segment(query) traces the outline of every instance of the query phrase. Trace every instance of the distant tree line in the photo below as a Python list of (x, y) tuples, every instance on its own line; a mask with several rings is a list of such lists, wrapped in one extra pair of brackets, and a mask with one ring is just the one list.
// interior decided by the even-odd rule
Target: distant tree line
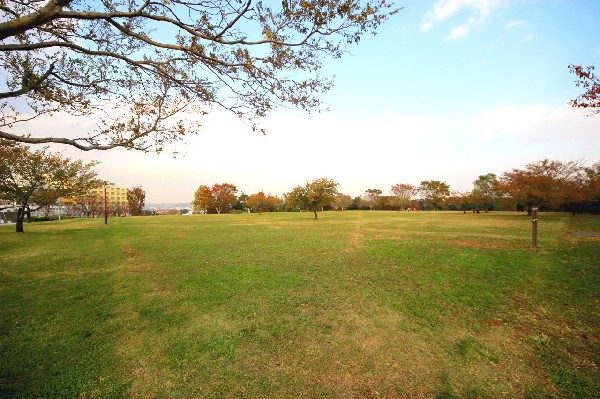
[[(457, 210), (478, 212), (494, 210), (522, 210), (530, 213), (533, 208), (580, 213), (600, 213), (600, 161), (588, 167), (580, 161), (563, 162), (545, 159), (527, 165), (522, 169), (513, 169), (498, 176), (492, 173), (481, 175), (473, 182), (473, 189), (466, 192), (451, 191), (447, 183), (437, 180), (424, 180), (418, 185), (399, 183), (392, 185), (387, 196), (380, 188), (367, 188), (362, 195), (354, 198), (338, 191), (339, 183), (332, 179), (320, 178), (298, 185), (281, 197), (262, 191), (248, 195), (242, 192), (239, 196), (237, 186), (230, 183), (198, 186), (192, 202), (194, 213), (208, 213), (298, 211), (310, 211), (317, 220), (318, 211), (355, 209), (422, 210)], [(98, 217), (105, 213), (105, 201), (101, 195), (93, 194), (93, 189), (103, 185), (94, 168), (98, 162), (87, 163), (63, 157), (60, 153), (51, 153), (46, 147), (39, 150), (33, 150), (21, 144), (0, 139), (0, 202), (17, 208), (16, 232), (24, 232), (23, 223), (35, 210), (47, 209), (58, 204), (67, 204), (70, 213), (88, 217)], [(110, 201), (106, 210), (111, 216), (144, 215), (145, 192), (140, 185), (127, 189), (127, 201)]]
[(493, 173), (481, 174), (473, 183), (473, 188), (467, 192), (452, 191), (447, 183), (437, 180), (421, 181), (419, 185), (400, 183), (392, 185), (387, 196), (380, 188), (367, 188), (362, 196), (354, 197), (337, 191), (338, 183), (332, 179), (320, 178), (295, 187), (281, 198), (275, 195), (261, 192), (249, 195), (243, 193), (237, 197), (238, 187), (229, 183), (216, 184), (211, 187), (201, 185), (196, 192), (192, 203), (194, 212), (203, 213), (300, 211), (311, 211), (316, 219), (318, 211), (363, 209), (368, 210), (456, 210), (478, 212), (488, 212), (494, 210), (517, 210), (530, 212), (535, 206), (542, 210), (565, 211), (576, 213), (600, 213), (600, 161), (588, 167), (579, 161), (563, 162), (545, 159), (528, 165), (521, 169), (513, 169), (498, 176)]

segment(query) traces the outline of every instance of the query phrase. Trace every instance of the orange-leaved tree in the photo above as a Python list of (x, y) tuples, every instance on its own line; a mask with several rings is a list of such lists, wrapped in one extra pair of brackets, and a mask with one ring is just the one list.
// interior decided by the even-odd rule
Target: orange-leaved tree
[(580, 161), (574, 161), (564, 162), (545, 159), (534, 163), (527, 164), (524, 169), (513, 169), (509, 172), (504, 172), (499, 181), (499, 188), (518, 201), (526, 205), (528, 214), (530, 214), (533, 207), (541, 206), (558, 207), (572, 201), (583, 201), (584, 192), (583, 187), (585, 179), (585, 171)]
[(262, 191), (255, 194), (250, 195), (246, 201), (246, 205), (255, 211), (259, 212), (260, 215), (264, 211), (274, 212), (278, 205), (281, 201), (278, 197), (271, 194), (264, 195), (266, 194)]
[(236, 195), (238, 191), (237, 187), (235, 185), (228, 183), (223, 183), (219, 184), (215, 184), (211, 187), (204, 185), (199, 186), (194, 195), (194, 200), (191, 202), (195, 211), (201, 211), (209, 213), (227, 213), (231, 207), (235, 204), (237, 198)]
[(595, 67), (593, 66), (584, 67), (577, 65), (569, 65), (569, 70), (577, 76), (576, 87), (584, 88), (584, 93), (580, 95), (575, 99), (570, 101), (569, 103), (572, 107), (585, 109), (589, 111), (591, 115), (600, 113), (600, 78), (594, 72)]

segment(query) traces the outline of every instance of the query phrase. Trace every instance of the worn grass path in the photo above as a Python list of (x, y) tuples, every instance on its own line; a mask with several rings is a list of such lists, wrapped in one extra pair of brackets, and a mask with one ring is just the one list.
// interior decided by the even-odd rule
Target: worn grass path
[(110, 219), (107, 227), (102, 220), (71, 220), (28, 225), (23, 236), (0, 228), (0, 397), (163, 398), (588, 398), (600, 397), (600, 237), (570, 237), (572, 231), (600, 231), (600, 217), (540, 214), (540, 249), (530, 249), (530, 220), (521, 214), (499, 213), (490, 214), (369, 212), (324, 212), (316, 222), (306, 213), (177, 216)]

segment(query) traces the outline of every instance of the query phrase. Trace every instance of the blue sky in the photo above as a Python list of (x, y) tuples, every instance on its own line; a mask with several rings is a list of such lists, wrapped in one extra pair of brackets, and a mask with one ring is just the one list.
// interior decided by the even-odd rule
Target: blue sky
[[(279, 195), (306, 181), (319, 177), (333, 178), (340, 183), (340, 191), (356, 196), (371, 188), (378, 188), (387, 193), (394, 183), (418, 184), (423, 180), (443, 180), (454, 190), (470, 190), (477, 176), (491, 172), (498, 174), (543, 159), (600, 161), (600, 115), (588, 118), (582, 111), (569, 108), (567, 102), (581, 93), (567, 67), (570, 63), (600, 66), (600, 0), (451, 0), (429, 1), (405, 0), (404, 9), (381, 28), (376, 36), (364, 38), (359, 45), (348, 48), (352, 55), (327, 62), (324, 73), (336, 76), (335, 87), (321, 98), (328, 112), (308, 114), (300, 110), (278, 109), (259, 123), (268, 129), (266, 136), (254, 133), (232, 116), (218, 110), (206, 119), (205, 128), (198, 136), (190, 137), (180, 149), (188, 154), (183, 158), (173, 159), (167, 155), (139, 154), (118, 150), (90, 153), (68, 152), (79, 158), (101, 160), (101, 175), (120, 185), (142, 185), (147, 194), (146, 202), (188, 202), (199, 185), (230, 182), (246, 193), (264, 191)], [(65, 122), (65, 129), (78, 129), (75, 125)]]

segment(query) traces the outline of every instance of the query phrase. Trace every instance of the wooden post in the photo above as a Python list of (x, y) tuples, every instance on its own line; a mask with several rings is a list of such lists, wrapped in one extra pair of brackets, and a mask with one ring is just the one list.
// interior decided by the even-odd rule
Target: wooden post
[(539, 208), (536, 207), (532, 208), (532, 247), (535, 248), (537, 247), (537, 221), (538, 223), (537, 214), (538, 209)]
[(106, 187), (107, 183), (105, 180), (104, 185), (104, 210), (105, 226), (107, 223), (108, 216), (107, 211), (107, 192)]

